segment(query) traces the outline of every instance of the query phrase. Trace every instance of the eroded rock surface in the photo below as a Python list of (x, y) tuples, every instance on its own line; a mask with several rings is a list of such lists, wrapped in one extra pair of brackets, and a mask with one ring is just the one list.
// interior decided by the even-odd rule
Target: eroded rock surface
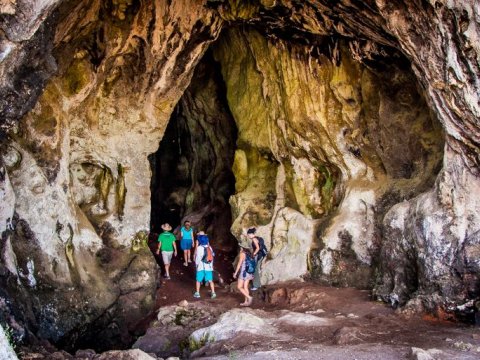
[(412, 197), (432, 183), (441, 158), (442, 134), (417, 91), (413, 76), (399, 66), (386, 66), (375, 71), (354, 62), (350, 53), (340, 45), (340, 58), (336, 65), (324, 54), (314, 57), (298, 47), (279, 40), (271, 43), (255, 31), (232, 30), (221, 38), (215, 46), (227, 86), (227, 97), (239, 130), (238, 147), (235, 158), (236, 192), (231, 201), (235, 219), (231, 230), (238, 236), (242, 228), (254, 225), (263, 225), (260, 231), (272, 250), (265, 265), (264, 281), (268, 283), (297, 277), (307, 272), (307, 265), (319, 275), (337, 283), (367, 286), (371, 278), (370, 268), (379, 251), (382, 214), (395, 202)]
[[(3, 232), (2, 251), (6, 271), (1, 283), (10, 313), (22, 308), (21, 319), (36, 335), (70, 347), (77, 347), (76, 339), (87, 342), (99, 334), (108, 339), (103, 346), (107, 348), (129, 343), (136, 323), (153, 309), (156, 280), (156, 265), (145, 245), (150, 209), (150, 166), (147, 156), (156, 150), (172, 110), (189, 82), (194, 68), (209, 43), (218, 35), (222, 21), (202, 4), (159, 2), (118, 4), (100, 1), (64, 2), (49, 15), (54, 3), (44, 4), (41, 11), (34, 5), (24, 15), (18, 2), (14, 15), (5, 16), (4, 29), (9, 26), (8, 41), (26, 41), (16, 47), (23, 53), (9, 53), (3, 62), (2, 91), (8, 91), (22, 72), (8, 66), (10, 60), (20, 67), (29, 62), (31, 75), (39, 78), (34, 91), (42, 92), (44, 66), (31, 61), (38, 58), (38, 62), (51, 61), (55, 66), (55, 75), (50, 79), (38, 101), (31, 90), (23, 88), (1, 108), (10, 114), (5, 120), (7, 125), (23, 115), (24, 109), (10, 109), (17, 103), (22, 104), (27, 97), (33, 108), (19, 123), (10, 128), (1, 150), (5, 165), (2, 169), (2, 184), (7, 202), (2, 205), (2, 231), (11, 222), (10, 229)], [(29, 17), (51, 35), (40, 44), (34, 38), (43, 34), (34, 28), (15, 31), (12, 24), (22, 21), (22, 17)], [(46, 54), (29, 51), (29, 43), (38, 50), (47, 47)]]
[[(18, 336), (32, 340), (39, 337), (74, 346), (97, 334), (129, 343), (136, 321), (152, 309), (156, 277), (155, 263), (144, 245), (149, 228), (151, 203), (151, 168), (147, 157), (156, 151), (175, 108), (190, 133), (206, 132), (204, 136), (190, 138), (191, 156), (182, 163), (204, 164), (215, 156), (208, 174), (188, 170), (189, 184), (169, 190), (176, 204), (206, 227), (233, 219), (231, 231), (238, 238), (244, 228), (255, 224), (271, 249), (261, 276), (266, 284), (310, 275), (333, 284), (373, 288), (378, 298), (443, 314), (445, 310), (471, 315), (478, 311), (479, 243), (479, 145), (480, 141), (479, 12), (476, 1), (337, 1), (187, 1), (16, 1), (1, 1), (0, 36), (0, 199), (1, 258), (0, 265), (0, 320), (14, 325)], [(207, 59), (205, 67), (221, 68), (221, 81), (212, 82), (198, 66), (198, 83), (190, 79), (210, 44), (214, 59)], [(231, 191), (230, 165), (235, 177), (235, 193), (230, 199), (231, 217), (226, 200)], [(217, 91), (224, 91), (227, 99), (216, 105)], [(215, 236), (226, 237), (226, 225)], [(209, 146), (198, 152), (199, 141)]]

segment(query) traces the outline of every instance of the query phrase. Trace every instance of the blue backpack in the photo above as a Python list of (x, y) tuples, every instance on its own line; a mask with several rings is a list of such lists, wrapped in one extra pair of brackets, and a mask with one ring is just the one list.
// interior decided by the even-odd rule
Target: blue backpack
[(246, 273), (250, 274), (254, 274), (255, 272), (256, 266), (256, 262), (254, 258), (248, 254), (246, 254), (245, 263), (245, 269)]

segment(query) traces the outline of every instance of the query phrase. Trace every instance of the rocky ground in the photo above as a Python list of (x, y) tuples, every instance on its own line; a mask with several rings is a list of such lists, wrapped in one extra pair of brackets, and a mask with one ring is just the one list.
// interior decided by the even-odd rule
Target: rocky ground
[(430, 316), (414, 314), (407, 310), (396, 311), (382, 303), (371, 300), (369, 291), (346, 288), (325, 287), (308, 282), (293, 282), (270, 286), (255, 293), (255, 302), (249, 310), (239, 307), (242, 298), (235, 292), (231, 277), (231, 257), (222, 252), (217, 259), (217, 268), (224, 285), (217, 285), (217, 299), (210, 300), (208, 288), (202, 288), (202, 299), (196, 301), (192, 298), (194, 275), (193, 268), (184, 268), (178, 260), (173, 266), (172, 281), (163, 281), (158, 291), (158, 305), (162, 306), (145, 334), (132, 346), (162, 357), (175, 356), (214, 359), (369, 359), (480, 359), (480, 330), (473, 326), (436, 319)]
[(231, 277), (232, 272), (231, 255), (223, 252), (217, 252), (217, 299), (211, 300), (208, 287), (202, 287), (200, 300), (193, 300), (194, 266), (184, 267), (177, 257), (172, 265), (171, 280), (162, 279), (158, 289), (157, 304), (158, 308), (151, 318), (140, 321), (139, 327), (146, 326), (147, 330), (128, 351), (112, 351), (97, 355), (93, 350), (80, 350), (74, 355), (50, 349), (21, 352), (21, 359), (45, 358), (50, 359), (155, 359), (172, 357), (214, 359), (452, 359), (480, 359), (480, 328), (469, 325), (445, 321), (404, 311), (395, 311), (383, 303), (371, 301), (369, 291), (346, 288), (325, 287), (309, 282), (292, 282), (267, 287), (254, 293), (255, 299), (252, 308), (240, 308), (241, 296), (235, 292)]

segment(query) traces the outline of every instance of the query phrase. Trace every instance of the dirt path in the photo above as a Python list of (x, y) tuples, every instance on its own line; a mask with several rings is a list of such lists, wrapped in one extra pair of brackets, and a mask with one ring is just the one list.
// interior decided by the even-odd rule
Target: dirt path
[[(273, 316), (279, 316), (286, 310), (298, 313), (311, 314), (331, 321), (331, 325), (320, 328), (314, 328), (302, 326), (284, 326), (280, 330), (294, 339), (288, 342), (276, 341), (263, 341), (247, 336), (237, 337), (224, 343), (220, 342), (208, 346), (193, 355), (197, 357), (231, 358), (232, 354), (237, 358), (268, 359), (302, 359), (317, 358), (398, 359), (408, 357), (413, 347), (425, 349), (442, 349), (443, 354), (431, 358), (446, 359), (480, 359), (480, 329), (464, 324), (436, 320), (428, 316), (412, 315), (408, 316), (395, 311), (384, 303), (371, 301), (370, 292), (349, 288), (324, 287), (310, 282), (292, 282), (265, 287), (253, 293), (254, 297), (253, 309), (260, 312), (264, 311)], [(219, 315), (234, 308), (239, 308), (239, 303), (243, 300), (240, 294), (232, 292), (230, 286), (233, 271), (232, 262), (235, 254), (217, 250), (215, 261), (217, 298), (212, 301), (207, 287), (201, 286), (201, 299), (193, 299), (195, 279), (195, 267), (192, 263), (187, 267), (183, 266), (182, 258), (177, 257), (173, 260), (171, 268), (171, 281), (161, 278), (157, 294), (157, 309), (170, 305), (175, 305), (184, 300), (189, 301), (189, 306), (213, 315), (204, 324), (200, 323), (195, 326), (202, 327), (211, 325)], [(291, 352), (292, 348), (299, 350)]]
[(208, 300), (211, 302), (219, 303), (233, 305), (231, 301), (237, 297), (225, 292), (225, 284), (229, 284), (232, 280), (233, 268), (232, 264), (235, 254), (219, 249), (215, 249), (214, 272), (214, 281), (216, 285), (216, 291), (219, 296), (215, 301), (209, 299), (210, 295), (210, 287), (202, 286), (200, 291), (202, 298), (198, 299), (193, 298), (195, 286), (195, 265), (192, 261), (186, 268), (183, 264), (183, 256), (181, 253), (175, 258), (173, 258), (170, 270), (170, 275), (171, 279), (167, 280), (161, 277), (157, 294), (156, 308), (176, 304), (181, 300), (196, 301)]

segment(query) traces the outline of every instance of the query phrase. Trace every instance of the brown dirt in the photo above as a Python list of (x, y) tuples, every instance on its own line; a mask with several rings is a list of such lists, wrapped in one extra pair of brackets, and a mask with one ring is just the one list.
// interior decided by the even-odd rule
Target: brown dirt
[[(274, 313), (284, 310), (313, 314), (325, 318), (335, 319), (335, 325), (318, 329), (301, 326), (284, 327), (282, 331), (292, 335), (296, 340), (291, 344), (282, 344), (274, 342), (250, 341), (244, 336), (225, 343), (220, 342), (206, 348), (195, 356), (213, 356), (219, 353), (228, 353), (237, 352), (241, 357), (264, 358), (255, 354), (259, 351), (275, 351), (293, 347), (315, 352), (314, 346), (326, 346), (331, 349), (356, 346), (365, 351), (365, 347), (376, 348), (379, 352), (390, 351), (392, 359), (406, 356), (412, 346), (425, 349), (436, 348), (444, 349), (449, 355), (467, 359), (480, 357), (480, 329), (464, 324), (438, 320), (432, 317), (417, 315), (406, 315), (394, 310), (385, 304), (371, 300), (369, 291), (350, 288), (338, 288), (321, 286), (310, 282), (301, 282), (297, 281), (264, 287), (253, 293), (254, 297), (253, 309), (259, 309)], [(231, 290), (234, 254), (217, 249), (215, 261), (217, 299), (213, 300), (209, 298), (209, 288), (202, 286), (201, 291), (202, 299), (193, 299), (195, 280), (195, 268), (193, 264), (184, 268), (181, 254), (173, 260), (171, 268), (171, 281), (161, 278), (157, 294), (157, 308), (178, 303), (183, 300), (205, 308), (215, 306), (217, 314), (239, 306), (243, 299), (241, 295)]]

